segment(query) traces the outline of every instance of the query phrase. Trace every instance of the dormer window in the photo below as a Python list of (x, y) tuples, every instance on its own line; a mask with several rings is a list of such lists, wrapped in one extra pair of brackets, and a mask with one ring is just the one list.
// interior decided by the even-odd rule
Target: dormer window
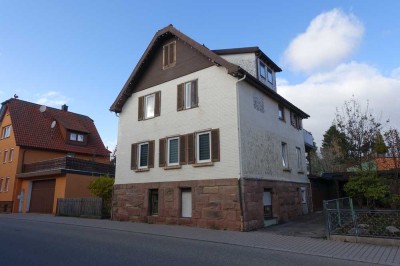
[(71, 144), (77, 144), (82, 145), (86, 144), (87, 137), (86, 134), (78, 132), (69, 132), (68, 142)]
[(260, 77), (265, 80), (266, 78), (266, 67), (264, 63), (260, 62)]
[(273, 72), (269, 67), (267, 70), (267, 79), (269, 83), (273, 84), (273, 78), (274, 80), (273, 76)]

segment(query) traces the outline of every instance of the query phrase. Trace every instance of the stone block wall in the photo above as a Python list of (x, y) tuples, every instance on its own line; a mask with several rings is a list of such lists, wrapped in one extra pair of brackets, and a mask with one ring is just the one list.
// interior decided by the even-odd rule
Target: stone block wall
[[(119, 184), (114, 186), (113, 205), (113, 220), (140, 222), (170, 224), (183, 225), (218, 229), (241, 230), (241, 216), (240, 209), (238, 180), (235, 178), (230, 179), (202, 180), (189, 181), (161, 182), (134, 184)], [(188, 218), (181, 217), (181, 188), (191, 188), (192, 196), (192, 217)], [(158, 215), (150, 215), (149, 204), (149, 189), (158, 189)]]
[(244, 215), (244, 230), (246, 231), (258, 229), (264, 227), (263, 193), (265, 188), (271, 191), (273, 217), (277, 218), (279, 222), (286, 222), (304, 214), (303, 207), (301, 200), (300, 187), (306, 187), (307, 204), (308, 212), (311, 212), (312, 208), (312, 200), (310, 190), (310, 183), (300, 183), (280, 181), (275, 181), (251, 179), (243, 179)]

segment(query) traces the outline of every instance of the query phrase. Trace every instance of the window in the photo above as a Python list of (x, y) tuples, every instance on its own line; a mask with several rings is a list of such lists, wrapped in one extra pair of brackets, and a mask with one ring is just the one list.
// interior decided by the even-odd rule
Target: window
[(265, 80), (266, 78), (266, 67), (264, 63), (260, 62), (260, 77)]
[(168, 144), (167, 153), (167, 164), (168, 166), (179, 165), (179, 137), (175, 137), (173, 138), (169, 138), (167, 144)]
[(280, 120), (285, 121), (284, 108), (283, 106), (279, 105), (278, 108), (278, 116)]
[(148, 164), (149, 148), (149, 144), (147, 143), (141, 143), (140, 145), (139, 143), (138, 154), (138, 167), (139, 169), (148, 168)]
[(301, 119), (298, 115), (293, 112), (291, 112), (290, 115), (291, 125), (296, 128), (299, 129), (303, 128), (302, 127), (302, 123)]
[(142, 96), (138, 98), (139, 102), (138, 107), (138, 120), (140, 121), (146, 119), (154, 118), (155, 117), (160, 116), (161, 104), (161, 91), (144, 96)]
[(197, 85), (198, 81), (194, 80), (189, 82), (183, 83), (178, 85), (177, 90), (178, 88), (177, 97), (177, 111), (179, 111), (193, 108), (198, 106), (198, 87)]
[(145, 96), (145, 119), (151, 118), (154, 117), (155, 112), (155, 96), (156, 95), (153, 94)]
[(6, 179), (5, 188), (5, 192), (8, 192), (9, 188), (9, 185), (10, 177), (7, 177)]
[(211, 136), (210, 132), (203, 132), (201, 133), (197, 133), (196, 136), (196, 161), (197, 163), (210, 162), (211, 160)]
[(3, 192), (3, 188), (4, 178), (1, 178), (0, 181), (0, 192)]
[(306, 190), (306, 188), (305, 187), (301, 187), (300, 189), (301, 201), (303, 203), (307, 203)]
[(14, 149), (10, 149), (9, 161), (12, 162), (13, 160)]
[(191, 188), (184, 188), (182, 189), (181, 190), (181, 216), (184, 217), (192, 217), (192, 195)]
[(271, 193), (271, 189), (264, 189), (263, 196), (264, 215), (264, 219), (272, 218), (273, 217), (272, 208), (272, 202)]
[(9, 125), (2, 128), (2, 139), (5, 138), (6, 138), (10, 137), (11, 129), (11, 125)]
[(158, 189), (150, 189), (149, 192), (149, 209), (150, 215), (158, 215)]
[(297, 159), (297, 166), (300, 171), (302, 168), (302, 162), (301, 149), (298, 147), (296, 147)]
[(6, 163), (7, 161), (7, 157), (8, 151), (6, 150), (5, 149), (3, 159), (3, 163)]
[(84, 134), (79, 133), (75, 132), (71, 132), (70, 135), (70, 141), (84, 142)]
[(267, 70), (267, 79), (269, 83), (273, 84), (274, 81), (273, 74), (272, 70), (269, 68)]
[(154, 141), (149, 141), (145, 142), (135, 143), (131, 145), (131, 170), (146, 171), (150, 168), (154, 168)]
[(288, 163), (287, 150), (287, 144), (283, 142), (281, 143), (282, 155), (282, 163), (284, 168), (288, 168), (289, 167)]
[(163, 69), (166, 69), (175, 66), (176, 62), (176, 41), (172, 42), (163, 46)]

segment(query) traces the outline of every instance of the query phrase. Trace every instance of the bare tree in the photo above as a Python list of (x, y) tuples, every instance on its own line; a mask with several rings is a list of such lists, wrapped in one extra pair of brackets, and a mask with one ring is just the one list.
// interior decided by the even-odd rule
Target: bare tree
[(341, 110), (337, 109), (335, 124), (339, 132), (345, 136), (346, 142), (347, 155), (350, 163), (352, 163), (360, 169), (362, 169), (362, 163), (371, 160), (374, 153), (374, 141), (378, 132), (382, 129), (382, 124), (378, 120), (370, 111), (368, 101), (366, 108), (363, 110), (361, 106), (354, 96), (350, 100), (345, 102)]

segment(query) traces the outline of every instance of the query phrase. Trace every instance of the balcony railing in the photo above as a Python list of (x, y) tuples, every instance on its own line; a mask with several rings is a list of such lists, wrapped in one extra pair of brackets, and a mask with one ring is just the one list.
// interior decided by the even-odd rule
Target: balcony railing
[(115, 166), (110, 164), (101, 163), (80, 159), (69, 157), (62, 157), (39, 162), (28, 164), (24, 164), (23, 167), (22, 172), (25, 173), (37, 172), (62, 169), (65, 170), (71, 170), (87, 172), (96, 173), (107, 175), (114, 176), (115, 172)]
[(305, 145), (306, 147), (312, 149), (314, 146), (314, 141), (313, 137), (311, 133), (304, 129), (303, 130), (304, 139)]

